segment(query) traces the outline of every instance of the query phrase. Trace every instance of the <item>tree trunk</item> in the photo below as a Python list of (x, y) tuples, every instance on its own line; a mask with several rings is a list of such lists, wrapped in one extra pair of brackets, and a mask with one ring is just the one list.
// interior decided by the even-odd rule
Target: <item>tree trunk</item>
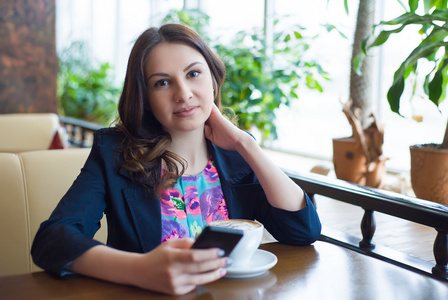
[(361, 121), (362, 127), (364, 128), (371, 113), (373, 112), (371, 95), (372, 91), (372, 57), (366, 56), (363, 62), (361, 70), (361, 76), (357, 75), (353, 67), (353, 60), (361, 51), (361, 46), (363, 39), (367, 37), (370, 34), (374, 24), (374, 20), (375, 0), (359, 0), (359, 4), (357, 18), (354, 40), (352, 51), (350, 83), (350, 97), (352, 100), (352, 109), (357, 115), (356, 111), (360, 111), (363, 116), (357, 116)]
[(441, 147), (445, 149), (448, 149), (448, 120), (447, 123), (446, 127), (443, 141)]

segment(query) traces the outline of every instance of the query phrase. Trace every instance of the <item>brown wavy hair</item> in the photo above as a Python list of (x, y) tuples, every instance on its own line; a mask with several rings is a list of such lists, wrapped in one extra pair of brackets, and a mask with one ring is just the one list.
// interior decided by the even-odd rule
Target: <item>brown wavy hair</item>
[[(180, 43), (191, 47), (201, 53), (205, 59), (211, 72), (214, 92), (214, 102), (220, 108), (221, 87), (225, 79), (225, 67), (223, 63), (196, 31), (185, 25), (179, 24), (165, 24), (159, 28), (153, 27), (146, 30), (139, 36), (134, 45), (129, 58), (123, 89), (118, 106), (119, 117), (116, 127), (125, 135), (121, 149), (123, 160), (121, 167), (130, 172), (131, 178), (158, 193), (163, 189), (173, 186), (186, 169), (186, 160), (166, 149), (172, 139), (169, 134), (162, 129), (162, 125), (156, 120), (150, 108), (145, 71), (145, 67), (148, 56), (152, 49), (161, 43)], [(161, 171), (162, 161), (164, 161), (166, 169), (162, 176)]]

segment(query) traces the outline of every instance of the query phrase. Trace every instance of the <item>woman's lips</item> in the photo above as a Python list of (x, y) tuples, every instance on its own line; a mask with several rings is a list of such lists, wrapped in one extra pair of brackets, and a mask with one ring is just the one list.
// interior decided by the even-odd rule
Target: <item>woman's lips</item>
[(194, 114), (198, 108), (198, 106), (189, 106), (180, 109), (174, 112), (175, 115), (179, 117), (188, 117)]

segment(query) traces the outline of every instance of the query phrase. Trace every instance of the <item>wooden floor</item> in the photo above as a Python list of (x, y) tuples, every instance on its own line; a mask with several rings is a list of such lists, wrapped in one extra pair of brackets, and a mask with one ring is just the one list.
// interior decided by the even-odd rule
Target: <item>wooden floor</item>
[[(372, 241), (377, 245), (381, 245), (435, 264), (433, 252), (433, 246), (437, 232), (432, 228), (380, 213), (375, 212), (376, 230)], [(362, 208), (331, 199), (320, 196), (316, 196), (316, 206), (323, 226), (346, 233), (361, 239), (361, 234), (360, 225), (364, 212)], [(323, 165), (322, 161), (266, 150), (266, 152), (276, 164), (283, 168), (300, 172), (307, 172), (317, 165)], [(332, 163), (327, 162), (323, 162), (324, 167), (332, 167)], [(332, 176), (331, 172), (328, 176)]]

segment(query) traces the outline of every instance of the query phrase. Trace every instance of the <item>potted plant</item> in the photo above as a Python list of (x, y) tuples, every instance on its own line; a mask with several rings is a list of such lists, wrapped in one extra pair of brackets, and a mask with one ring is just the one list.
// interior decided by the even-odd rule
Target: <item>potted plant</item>
[[(382, 155), (382, 151), (384, 132), (384, 128), (377, 120), (372, 111), (372, 101), (371, 97), (372, 83), (371, 77), (372, 69), (371, 56), (364, 57), (364, 59), (361, 72), (355, 70), (357, 59), (362, 50), (361, 46), (365, 36), (369, 34), (374, 24), (374, 16), (375, 0), (360, 0), (359, 3), (352, 49), (350, 81), (350, 90), (349, 99), (343, 106), (343, 111), (351, 125), (353, 134), (349, 137), (337, 138), (333, 138), (333, 161), (335, 173), (337, 178), (362, 185), (378, 188), (382, 186), (382, 179), (385, 173), (385, 166), (386, 158)], [(348, 14), (348, 9), (347, 0), (344, 0), (346, 11)]]
[[(387, 98), (392, 111), (400, 115), (400, 104), (405, 86), (411, 79), (411, 74), (422, 74), (418, 66), (421, 61), (431, 61), (435, 66), (426, 73), (423, 88), (428, 100), (438, 107), (441, 102), (446, 98), (446, 88), (448, 81), (448, 10), (447, 1), (429, 0), (409, 0), (408, 11), (390, 21), (384, 21), (379, 23), (383, 28), (371, 43), (366, 43), (364, 49), (364, 56), (372, 48), (384, 44), (392, 34), (397, 34), (412, 25), (418, 25), (418, 33), (422, 38), (420, 43), (401, 64), (395, 73), (393, 82), (387, 93)], [(411, 162), (411, 183), (417, 197), (441, 203), (448, 205), (448, 124), (441, 144), (426, 144), (410, 146)], [(424, 10), (423, 14), (416, 13), (418, 8)]]

